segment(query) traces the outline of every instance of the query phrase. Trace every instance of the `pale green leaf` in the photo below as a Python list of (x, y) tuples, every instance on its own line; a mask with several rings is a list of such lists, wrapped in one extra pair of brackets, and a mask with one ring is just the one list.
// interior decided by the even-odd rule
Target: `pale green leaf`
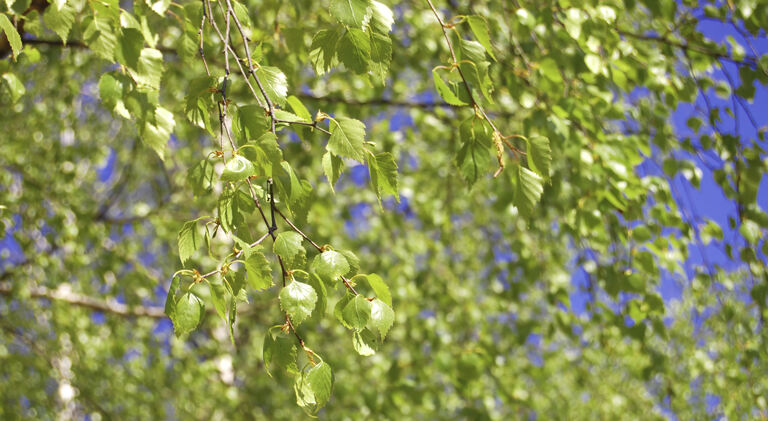
[(221, 180), (227, 182), (234, 182), (244, 180), (251, 176), (256, 175), (256, 169), (251, 161), (241, 155), (236, 155), (227, 162), (221, 176)]
[(189, 221), (184, 223), (177, 237), (179, 256), (183, 266), (202, 244), (202, 238), (197, 228), (197, 221)]
[(359, 74), (365, 73), (368, 69), (371, 58), (371, 42), (368, 34), (360, 29), (353, 28), (348, 30), (340, 40), (338, 44), (337, 54), (341, 62), (349, 69)]
[(389, 306), (392, 307), (392, 297), (389, 288), (379, 275), (375, 274), (369, 274), (364, 276), (376, 295), (376, 297), (380, 299)]
[(324, 172), (330, 185), (332, 191), (335, 193), (334, 187), (340, 176), (343, 171), (344, 165), (343, 160), (329, 152), (325, 152), (322, 158), (322, 164)]
[(309, 317), (315, 307), (318, 297), (313, 287), (305, 283), (294, 280), (280, 291), (279, 298), (281, 308), (290, 316), (292, 323), (296, 326)]
[(342, 311), (342, 316), (347, 325), (356, 330), (360, 330), (364, 328), (371, 316), (371, 302), (361, 295), (357, 295), (345, 305)]
[(286, 102), (288, 86), (285, 74), (278, 67), (262, 66), (257, 69), (255, 73), (259, 78), (265, 90), (267, 95), (272, 102), (278, 105), (283, 106)]
[(45, 25), (60, 37), (66, 45), (67, 38), (75, 20), (75, 11), (71, 4), (67, 3), (64, 7), (58, 10), (55, 8), (47, 8), (43, 14), (43, 21)]
[(331, 121), (330, 128), (331, 134), (327, 146), (327, 150), (339, 156), (344, 157), (351, 158), (360, 162), (363, 162), (365, 130), (365, 125), (359, 120), (343, 117), (337, 117)]
[(530, 216), (543, 191), (542, 179), (539, 175), (528, 169), (522, 166), (518, 165), (516, 188), (514, 202), (515, 205), (523, 216)]
[(14, 104), (16, 102), (25, 94), (26, 90), (22, 81), (13, 73), (3, 73), (2, 78), (3, 86), (9, 91), (11, 100)]
[(262, 352), (265, 370), (269, 376), (272, 376), (272, 371), (276, 368), (282, 368), (291, 373), (298, 373), (297, 359), (298, 355), (295, 338), (286, 334), (281, 331), (281, 326), (274, 326), (268, 330), (263, 342), (263, 348)]
[(495, 60), (497, 60), (493, 52), (490, 36), (486, 20), (482, 17), (477, 15), (472, 15), (467, 17), (467, 21), (476, 39), (485, 49), (488, 54)]
[(187, 292), (179, 298), (175, 306), (174, 315), (172, 319), (176, 336), (180, 336), (190, 332), (196, 329), (200, 322), (204, 313), (204, 304), (197, 296), (189, 292)]
[(344, 275), (349, 271), (349, 265), (345, 257), (340, 253), (333, 250), (326, 250), (315, 257), (312, 266), (312, 270), (325, 282), (330, 283)]
[(529, 168), (545, 179), (549, 177), (551, 161), (552, 159), (549, 138), (542, 136), (531, 136), (527, 141), (527, 155)]
[(253, 288), (257, 290), (264, 290), (273, 286), (272, 270), (269, 262), (262, 252), (250, 252), (252, 253), (245, 261), (246, 275), (248, 284)]
[(353, 332), (353, 345), (355, 350), (362, 356), (370, 356), (375, 354), (379, 345), (376, 337), (374, 333), (367, 329), (363, 329), (362, 331), (357, 331)]
[(330, 5), (330, 13), (340, 22), (345, 25), (355, 28), (361, 29), (367, 24), (371, 17), (372, 10), (370, 0), (331, 0)]
[(390, 306), (380, 299), (376, 298), (371, 303), (371, 321), (373, 326), (378, 329), (382, 338), (384, 338), (394, 322), (394, 312)]
[(328, 71), (337, 64), (337, 45), (341, 36), (341, 31), (338, 29), (327, 29), (325, 30), (320, 30), (313, 38), (310, 50), (310, 58), (316, 73), (321, 75)]
[(22, 44), (20, 36), (16, 28), (15, 27), (5, 14), (0, 13), (0, 29), (4, 32), (9, 43), (11, 47), (12, 55), (14, 60), (17, 58), (22, 48)]

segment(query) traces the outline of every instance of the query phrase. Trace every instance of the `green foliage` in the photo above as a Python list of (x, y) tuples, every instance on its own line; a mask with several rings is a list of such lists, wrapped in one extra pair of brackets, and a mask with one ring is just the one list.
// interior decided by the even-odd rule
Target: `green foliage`
[[(768, 217), (763, 202), (766, 155), (762, 102), (768, 82), (768, 57), (763, 48), (768, 9), (764, 2), (586, 1), (379, 2), (370, 0), (212, 1), (10, 0), (0, 3), (0, 223), (0, 419), (298, 419), (304, 413), (326, 419), (665, 419), (747, 419), (768, 417), (767, 349)], [(700, 191), (723, 193), (717, 211), (696, 202)], [(713, 39), (708, 24), (722, 29), (723, 40)], [(681, 286), (679, 296), (667, 297), (670, 284)]]

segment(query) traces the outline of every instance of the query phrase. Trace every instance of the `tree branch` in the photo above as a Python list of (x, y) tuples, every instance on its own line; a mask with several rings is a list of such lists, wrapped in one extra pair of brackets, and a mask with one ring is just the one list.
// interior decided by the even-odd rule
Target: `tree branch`
[[(55, 289), (39, 286), (29, 288), (29, 296), (33, 298), (47, 299), (106, 313), (122, 316), (131, 317), (167, 318), (163, 307), (155, 306), (131, 305), (120, 303), (112, 299), (108, 300), (104, 300), (81, 294), (72, 291), (65, 287), (60, 287)], [(12, 286), (6, 282), (0, 285), (0, 295), (13, 296), (14, 292)], [(238, 309), (238, 314), (243, 314), (257, 309), (252, 306), (243, 306)], [(215, 308), (207, 308), (207, 313), (215, 313)]]

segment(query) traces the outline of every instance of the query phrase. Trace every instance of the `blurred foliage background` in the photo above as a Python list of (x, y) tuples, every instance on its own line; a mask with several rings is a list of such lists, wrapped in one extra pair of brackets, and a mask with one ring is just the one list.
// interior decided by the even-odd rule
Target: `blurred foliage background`
[[(507, 168), (496, 178), (495, 150), (489, 145), (475, 183), (455, 162), (464, 141), (458, 126), (474, 115), (471, 107), (449, 107), (436, 92), (431, 69), (451, 62), (441, 28), (427, 2), (388, 3), (394, 13), (391, 63), (383, 81), (340, 64), (324, 75), (317, 74), (311, 55), (313, 35), (336, 24), (327, 1), (243, 0), (251, 44), (259, 46), (261, 63), (280, 68), (287, 78), (288, 92), (301, 100), (313, 116), (319, 111), (363, 120), (376, 150), (392, 152), (399, 167), (399, 197), (377, 198), (365, 166), (350, 160), (333, 193), (322, 168), (327, 135), (294, 126), (278, 133), (284, 160), (314, 187), (300, 228), (319, 243), (356, 252), (363, 272), (379, 274), (390, 287), (397, 319), (375, 356), (363, 357), (354, 352), (350, 335), (330, 314), (343, 290), (330, 291), (327, 314), (299, 326), (303, 339), (335, 369), (332, 399), (318, 417), (325, 419), (763, 419), (768, 417), (767, 244), (765, 124), (768, 106), (768, 3), (761, 0), (706, 2), (665, 0), (436, 2), (437, 11), (467, 39), (474, 39), (467, 22), (451, 18), (477, 14), (487, 21), (493, 54), (486, 57), (492, 94), (477, 99), (503, 134), (549, 138), (553, 162), (538, 205), (523, 213), (515, 203), (519, 180), (515, 161), (527, 159), (507, 152)], [(283, 321), (275, 287), (263, 292), (248, 290), (249, 304), (240, 307), (233, 345), (210, 303), (199, 330), (178, 339), (162, 309), (173, 273), (181, 267), (175, 245), (182, 223), (214, 212), (216, 194), (195, 194), (187, 171), (216, 148), (217, 139), (185, 118), (185, 101), (192, 80), (206, 73), (197, 51), (200, 2), (121, 2), (120, 11), (135, 18), (147, 44), (163, 54), (156, 103), (173, 113), (174, 126), (161, 160), (140, 118), (121, 119), (99, 94), (99, 80), (105, 72), (126, 70), (110, 48), (109, 34), (125, 27), (118, 18), (94, 35), (93, 22), (118, 3), (72, 0), (40, 4), (16, 0), (0, 4), (0, 11), (18, 31), (24, 49), (12, 51), (12, 37), (0, 35), (0, 128), (0, 221), (0, 419), (295, 419), (302, 416), (288, 374), (266, 375), (261, 347), (268, 328)], [(233, 244), (223, 233), (211, 242), (212, 254), (196, 253), (188, 266), (204, 272), (214, 269)], [(203, 46), (213, 75), (223, 76), (222, 44), (210, 35)], [(230, 98), (237, 106), (254, 103), (234, 69)], [(253, 213), (246, 224), (263, 233), (262, 220)]]

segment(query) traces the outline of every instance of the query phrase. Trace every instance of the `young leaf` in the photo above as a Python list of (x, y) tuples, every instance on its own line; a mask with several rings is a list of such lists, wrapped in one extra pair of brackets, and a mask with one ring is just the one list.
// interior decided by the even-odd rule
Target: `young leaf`
[(326, 362), (322, 361), (310, 369), (305, 375), (305, 381), (310, 387), (315, 399), (317, 406), (321, 408), (326, 405), (330, 398), (333, 385), (333, 375), (331, 367)]
[(363, 26), (367, 24), (370, 19), (372, 11), (371, 8), (370, 0), (331, 0), (330, 7), (330, 12), (340, 23), (354, 28), (363, 29)]
[(539, 175), (524, 167), (518, 165), (516, 188), (514, 200), (515, 205), (523, 216), (530, 216), (535, 205), (538, 202), (543, 191), (542, 179)]
[(491, 137), (489, 131), (486, 126), (482, 121), (469, 118), (462, 123), (460, 127), (460, 133), (462, 145), (457, 154), (456, 161), (462, 175), (471, 187), (488, 169), (491, 163)]
[(278, 234), (274, 242), (273, 249), (274, 253), (286, 260), (294, 260), (297, 256), (306, 252), (302, 244), (302, 237), (298, 233), (291, 231), (285, 231)]
[(292, 95), (287, 98), (287, 102), (296, 115), (300, 117), (302, 120), (310, 122), (312, 121), (312, 116), (308, 110), (301, 101), (300, 99), (293, 95)]
[(5, 33), (7, 39), (11, 47), (13, 59), (15, 60), (19, 54), (22, 48), (22, 44), (20, 36), (16, 28), (11, 22), (5, 14), (0, 13), (0, 30)]
[(15, 103), (23, 96), (26, 90), (22, 81), (13, 73), (4, 73), (1, 80), (3, 84), (8, 90), (10, 94), (11, 102)]
[(227, 320), (226, 311), (227, 313), (227, 304), (226, 299), (227, 291), (220, 276), (214, 276), (208, 278), (212, 302), (217, 313), (223, 320)]
[(334, 308), (334, 315), (340, 323), (344, 326), (349, 329), (353, 329), (353, 327), (345, 320), (343, 315), (343, 311), (348, 304), (353, 300), (355, 296), (350, 293), (346, 293), (336, 304)]
[(322, 158), (322, 163), (323, 169), (331, 188), (331, 189), (335, 194), (334, 186), (343, 171), (343, 162), (340, 158), (335, 155), (331, 154), (330, 152), (326, 152)]
[(363, 163), (364, 142), (365, 134), (365, 126), (361, 121), (354, 119), (342, 117), (331, 120), (330, 129), (331, 133), (327, 146), (327, 150), (339, 156), (350, 158)]
[(531, 169), (532, 170), (543, 178), (548, 178), (550, 173), (551, 153), (549, 140), (547, 137), (539, 136), (533, 136), (527, 140), (527, 150), (528, 164)]
[(257, 139), (268, 130), (269, 124), (264, 109), (258, 105), (254, 104), (237, 107), (237, 124), (234, 124), (234, 118), (233, 121), (233, 126), (237, 126), (244, 140)]
[(325, 315), (325, 313), (327, 306), (327, 291), (325, 285), (316, 274), (311, 273), (307, 280), (307, 284), (311, 286), (315, 291), (318, 297), (318, 299), (313, 312), (313, 317), (318, 319)]
[(175, 333), (177, 337), (193, 331), (197, 327), (201, 320), (204, 313), (204, 306), (202, 301), (194, 294), (187, 292), (179, 298), (176, 303), (174, 315), (172, 319), (174, 326)]
[(214, 165), (207, 159), (203, 159), (194, 166), (189, 169), (187, 175), (187, 180), (191, 185), (194, 196), (200, 196), (208, 192), (212, 187), (215, 173), (214, 170)]
[(342, 313), (343, 320), (352, 328), (359, 331), (364, 328), (371, 316), (371, 302), (361, 295), (356, 295), (351, 301), (344, 306)]
[(75, 20), (75, 11), (72, 5), (68, 3), (58, 11), (54, 8), (47, 8), (43, 14), (43, 20), (45, 25), (60, 37), (66, 45), (67, 38)]
[(234, 182), (246, 179), (251, 176), (256, 175), (256, 169), (251, 161), (241, 155), (237, 155), (227, 162), (221, 176), (221, 180), (227, 182)]
[(328, 71), (337, 64), (337, 50), (336, 46), (341, 36), (341, 31), (337, 29), (320, 30), (313, 38), (309, 55), (316, 73), (321, 75)]
[(338, 250), (344, 256), (348, 263), (350, 267), (349, 271), (343, 275), (347, 277), (351, 277), (355, 275), (359, 272), (360, 268), (360, 260), (352, 251), (348, 250)]
[(184, 265), (199, 247), (202, 243), (202, 239), (196, 227), (197, 221), (187, 221), (182, 227), (178, 234), (177, 238), (179, 255), (182, 265)]
[(289, 315), (295, 327), (304, 320), (310, 316), (314, 308), (318, 298), (314, 288), (307, 284), (293, 280), (290, 284), (283, 288), (279, 295), (280, 305), (283, 310)]
[(262, 252), (253, 252), (245, 261), (246, 276), (248, 284), (253, 288), (257, 290), (264, 290), (273, 286), (272, 270), (268, 260), (266, 258)]
[(384, 338), (394, 322), (394, 312), (391, 307), (378, 298), (376, 298), (371, 303), (371, 320), (374, 327), (379, 330), (382, 339)]
[(370, 33), (370, 44), (371, 48), (370, 57), (370, 61), (371, 73), (378, 78), (382, 84), (385, 82), (389, 69), (392, 56), (392, 42), (389, 36), (373, 32)]
[(443, 100), (450, 105), (459, 106), (464, 106), (469, 104), (461, 100), (457, 95), (445, 82), (438, 73), (437, 69), (433, 69), (432, 73), (433, 75), (433, 79), (436, 90)]
[(175, 295), (179, 288), (180, 284), (180, 278), (178, 275), (173, 277), (170, 285), (165, 304), (164, 309), (165, 314), (173, 320), (176, 309), (176, 299)]
[(337, 53), (342, 63), (349, 69), (359, 74), (365, 73), (368, 69), (368, 65), (371, 58), (371, 45), (369, 35), (361, 29), (352, 28), (347, 31), (338, 43)]
[(275, 368), (283, 368), (290, 373), (298, 373), (297, 358), (297, 349), (295, 340), (281, 331), (281, 326), (277, 325), (269, 329), (264, 339), (263, 346), (263, 358), (265, 370), (271, 378), (272, 374), (271, 370)]
[(367, 329), (360, 331), (355, 331), (353, 334), (353, 344), (354, 348), (360, 355), (365, 356), (370, 356), (375, 354), (378, 347), (378, 342), (374, 333)]
[(142, 139), (146, 145), (153, 149), (162, 160), (164, 160), (166, 145), (175, 126), (175, 121), (171, 112), (161, 107), (156, 107), (153, 117), (155, 118), (145, 120), (144, 124), (141, 130)]
[(467, 18), (470, 27), (477, 40), (485, 49), (488, 54), (495, 60), (497, 60), (493, 52), (488, 28), (487, 23), (483, 17), (476, 15), (472, 15)]
[(371, 287), (376, 295), (376, 297), (380, 299), (389, 306), (392, 307), (392, 299), (391, 294), (389, 288), (379, 275), (375, 274), (369, 274), (365, 276)]
[(330, 283), (348, 272), (350, 267), (345, 257), (341, 253), (331, 250), (326, 250), (315, 257), (312, 266), (312, 270), (325, 282)]
[(391, 30), (391, 28), (394, 23), (394, 15), (391, 9), (379, 1), (374, 0), (370, 2), (372, 12), (370, 22), (370, 28), (376, 33), (383, 35), (387, 35)]
[(365, 154), (369, 168), (371, 183), (380, 201), (381, 196), (385, 194), (390, 194), (395, 196), (399, 202), (399, 195), (397, 190), (398, 182), (398, 167), (391, 152), (384, 152), (375, 155)]
[(163, 59), (162, 54), (159, 50), (151, 48), (145, 48), (141, 50), (138, 60), (136, 71), (131, 73), (138, 85), (144, 85), (153, 89), (159, 89), (160, 83), (163, 73)]
[(269, 99), (274, 103), (281, 106), (285, 104), (288, 86), (285, 74), (278, 67), (263, 66), (256, 69), (256, 74), (260, 79)]

